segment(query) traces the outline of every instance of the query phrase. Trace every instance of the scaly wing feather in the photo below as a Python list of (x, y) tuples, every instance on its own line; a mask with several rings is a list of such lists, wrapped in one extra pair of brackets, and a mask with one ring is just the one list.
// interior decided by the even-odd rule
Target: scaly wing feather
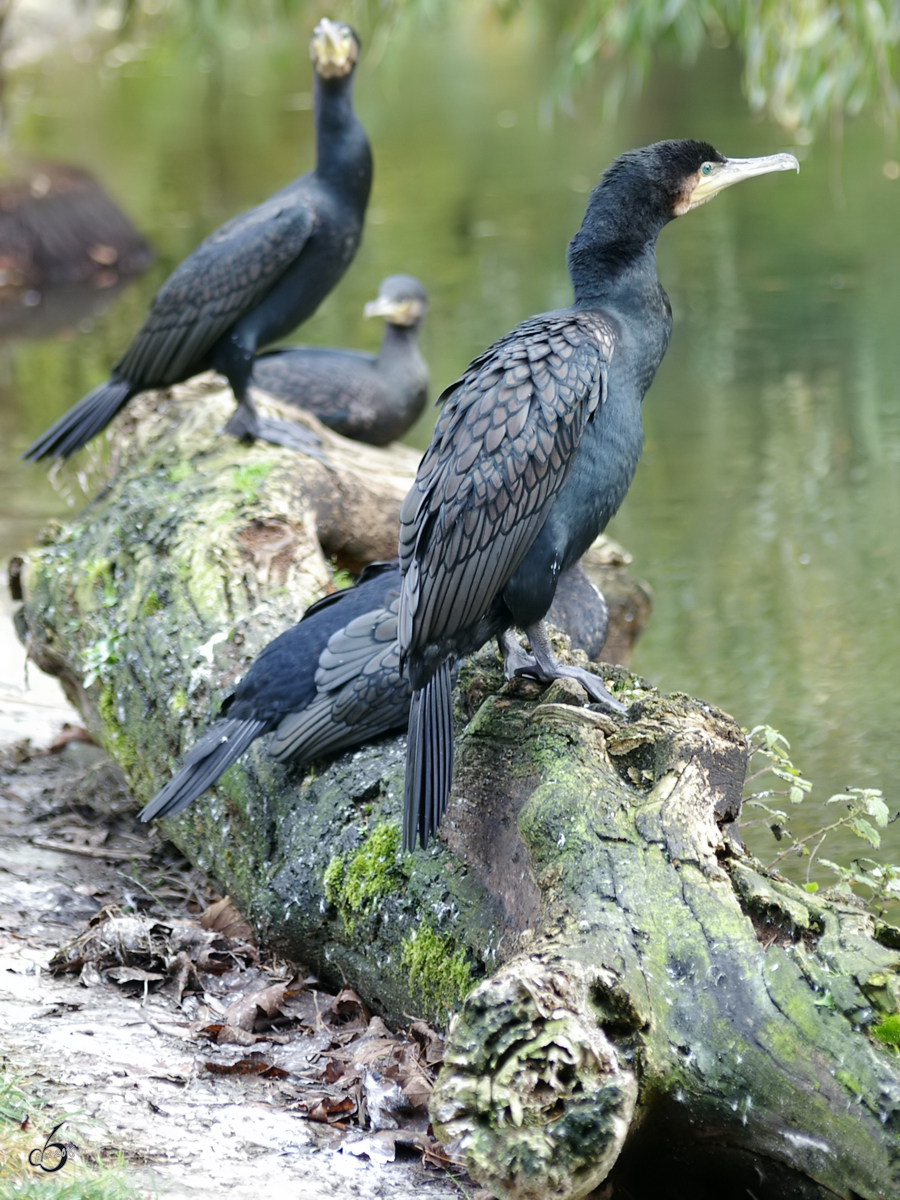
[(208, 352), (223, 333), (262, 298), (302, 251), (314, 227), (315, 211), (300, 187), (275, 196), (228, 222), (212, 233), (178, 266), (159, 291), (142, 326), (113, 372), (139, 388), (178, 382), (200, 368)]
[(603, 401), (614, 336), (610, 325), (596, 314), (566, 312), (529, 319), (475, 360), (460, 379), (445, 392), (443, 410), (413, 486), (401, 508), (400, 561), (404, 577), (399, 616), (399, 642), (404, 655), (476, 624), (523, 560), (548, 515), (548, 500), (558, 492), (569, 472), (582, 432)]

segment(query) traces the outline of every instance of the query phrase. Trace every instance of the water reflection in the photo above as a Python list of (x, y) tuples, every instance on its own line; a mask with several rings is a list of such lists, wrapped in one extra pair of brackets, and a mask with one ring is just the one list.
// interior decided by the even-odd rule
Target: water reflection
[[(747, 726), (766, 721), (782, 729), (821, 800), (849, 784), (884, 787), (889, 797), (900, 768), (898, 650), (900, 398), (896, 387), (900, 262), (895, 216), (900, 184), (885, 174), (883, 135), (872, 124), (849, 124), (840, 153), (827, 144), (810, 147), (800, 177), (755, 180), (667, 229), (659, 241), (660, 274), (676, 312), (673, 344), (646, 401), (646, 452), (629, 497), (610, 532), (633, 550), (636, 567), (654, 586), (657, 608), (634, 665), (662, 687), (691, 691), (731, 711)], [(376, 154), (375, 190), (363, 247), (343, 282), (294, 340), (375, 349), (378, 332), (365, 326), (361, 308), (385, 275), (402, 270), (421, 277), (433, 298), (423, 344), (436, 390), (454, 378), (472, 355), (528, 314), (569, 302), (563, 254), (597, 173), (619, 150), (667, 136), (703, 136), (727, 154), (747, 156), (784, 149), (779, 131), (750, 120), (737, 86), (739, 67), (729, 53), (709, 53), (691, 75), (660, 69), (642, 102), (623, 111), (615, 128), (600, 126), (588, 97), (579, 116), (542, 128), (537, 109), (549, 69), (537, 49), (508, 34), (470, 34), (463, 24), (389, 49), (377, 67), (362, 59), (357, 99)], [(20, 112), (16, 135), (31, 153), (82, 161), (96, 173), (153, 241), (161, 262), (86, 332), (7, 350), (0, 379), (0, 550), (5, 556), (62, 504), (39, 470), (15, 465), (12, 456), (103, 376), (131, 337), (157, 284), (208, 230), (308, 168), (312, 153), (311, 115), (298, 99), (310, 85), (304, 30), (285, 29), (284, 37), (226, 53), (219, 74), (198, 72), (175, 45), (160, 44), (101, 80), (93, 67), (63, 56), (29, 78), (34, 103)], [(427, 414), (410, 439), (423, 446), (434, 414)], [(900, 856), (900, 830), (893, 826), (888, 849)], [(845, 207), (834, 206), (838, 174)]]

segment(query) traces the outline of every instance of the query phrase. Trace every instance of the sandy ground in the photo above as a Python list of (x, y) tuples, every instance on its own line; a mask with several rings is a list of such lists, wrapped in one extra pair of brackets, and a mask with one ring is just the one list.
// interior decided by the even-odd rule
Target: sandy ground
[[(32, 667), (26, 679), (24, 657), (11, 625), (12, 604), (4, 598), (0, 626), (0, 1067), (13, 1070), (31, 1101), (40, 1103), (45, 1133), (66, 1116), (65, 1138), (73, 1153), (121, 1152), (138, 1184), (165, 1198), (220, 1196), (250, 1200), (269, 1194), (313, 1200), (457, 1200), (478, 1194), (472, 1182), (420, 1164), (416, 1153), (398, 1148), (396, 1162), (377, 1162), (378, 1148), (363, 1153), (364, 1130), (342, 1132), (302, 1117), (303, 1057), (315, 1053), (314, 1038), (284, 1046), (271, 1047), (292, 1070), (288, 1080), (211, 1075), (205, 1064), (211, 1053), (188, 1034), (183, 1007), (159, 994), (129, 995), (110, 985), (85, 987), (73, 977), (54, 978), (46, 971), (53, 954), (105, 904), (139, 905), (153, 889), (183, 916), (193, 887), (201, 904), (206, 884), (152, 831), (134, 822), (116, 770), (96, 747), (75, 741), (58, 754), (37, 755), (23, 762), (12, 746), (28, 737), (33, 747), (46, 747), (65, 722), (79, 722), (55, 683)], [(97, 855), (49, 848), (47, 844), (73, 835), (67, 824), (77, 812), (106, 813), (112, 833)]]

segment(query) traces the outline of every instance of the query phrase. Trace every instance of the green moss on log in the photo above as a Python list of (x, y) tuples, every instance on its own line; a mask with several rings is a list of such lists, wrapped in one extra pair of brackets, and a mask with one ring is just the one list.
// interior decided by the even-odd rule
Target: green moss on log
[(339, 911), (349, 934), (354, 931), (357, 916), (370, 914), (379, 902), (404, 883), (398, 860), (401, 842), (399, 825), (385, 821), (375, 827), (357, 851), (351, 855), (335, 855), (330, 861), (323, 878), (325, 896)]
[(453, 1012), (465, 998), (473, 984), (472, 972), (465, 950), (457, 947), (450, 937), (439, 934), (429, 922), (424, 922), (410, 933), (401, 943), (401, 964), (409, 970), (409, 982), (419, 1001), (429, 1011)]

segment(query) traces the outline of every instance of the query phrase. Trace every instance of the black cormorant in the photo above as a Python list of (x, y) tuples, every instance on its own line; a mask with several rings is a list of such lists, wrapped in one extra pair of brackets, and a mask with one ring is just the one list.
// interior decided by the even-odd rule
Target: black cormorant
[[(497, 635), (510, 671), (547, 680), (568, 676), (580, 680), (592, 699), (620, 712), (625, 711), (590, 671), (560, 664), (553, 655), (542, 619), (550, 608), (559, 575), (583, 554), (620, 506), (636, 468), (642, 445), (641, 402), (668, 345), (672, 322), (670, 305), (656, 275), (655, 244), (662, 227), (743, 178), (799, 166), (788, 153), (750, 160), (728, 160), (706, 142), (668, 141), (625, 153), (611, 164), (591, 194), (582, 226), (570, 244), (567, 260), (575, 298), (572, 307), (529, 318), (477, 357), (441, 397), (443, 407), (414, 484), (401, 509), (400, 559), (403, 578), (399, 612), (399, 637), (404, 667), (414, 691), (409, 721), (403, 845), (411, 850), (417, 835), (424, 847), (439, 825), (450, 789), (453, 757), (450, 682), (450, 665)], [(527, 655), (510, 632), (514, 626), (526, 631), (532, 650)]]
[(306, 346), (277, 349), (256, 358), (251, 384), (312, 414), (337, 433), (353, 439), (382, 447), (399, 438), (412, 426), (426, 405), (429, 382), (428, 368), (418, 348), (417, 336), (427, 309), (427, 294), (421, 283), (411, 276), (393, 275), (382, 282), (377, 299), (364, 306), (366, 317), (384, 317), (385, 328), (378, 356), (349, 350)]
[(309, 45), (315, 72), (315, 115), (317, 158), (315, 169), (284, 187), (267, 201), (227, 222), (208, 237), (176, 269), (158, 292), (144, 323), (107, 380), (56, 421), (22, 456), (33, 461), (50, 456), (66, 458), (100, 432), (133, 395), (148, 388), (169, 386), (211, 367), (226, 375), (239, 406), (226, 427), (232, 433), (307, 450), (311, 436), (296, 423), (261, 418), (247, 393), (256, 348), (282, 338), (314, 312), (345, 272), (359, 245), (372, 176), (371, 147), (352, 106), (352, 79), (360, 42), (349, 26), (324, 19), (316, 27)]
[[(211, 786), (239, 758), (254, 740), (275, 730), (267, 752), (277, 760), (309, 761), (322, 755), (348, 749), (406, 726), (412, 689), (401, 672), (399, 650), (396, 639), (400, 584), (399, 564), (395, 561), (369, 565), (353, 588), (336, 592), (311, 605), (300, 621), (263, 648), (233, 692), (221, 705), (220, 715), (187, 754), (182, 767), (139, 814), (144, 821), (178, 813)], [(565, 629), (573, 611), (576, 615), (576, 637), (586, 631), (593, 646), (604, 639), (608, 613), (604, 599), (577, 564), (561, 580), (551, 618)]]

